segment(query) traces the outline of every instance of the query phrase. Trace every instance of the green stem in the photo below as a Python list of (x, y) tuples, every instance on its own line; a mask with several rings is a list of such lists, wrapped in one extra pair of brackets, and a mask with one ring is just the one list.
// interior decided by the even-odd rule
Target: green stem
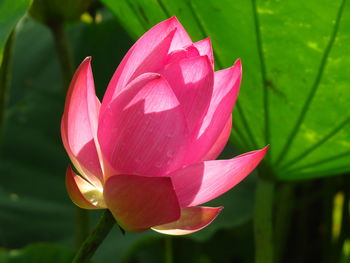
[(89, 233), (90, 226), (89, 221), (90, 223), (89, 216), (89, 210), (78, 208), (80, 207), (76, 207), (76, 213), (75, 217), (76, 223), (76, 238), (75, 243), (76, 241), (76, 246), (78, 249), (87, 237), (88, 237)]
[(89, 261), (90, 259), (94, 254), (97, 249), (101, 244), (111, 230), (115, 224), (115, 220), (109, 210), (106, 210), (103, 214), (95, 229), (92, 232), (81, 246), (72, 262), (73, 263), (84, 263)]
[(278, 192), (276, 188), (276, 194), (279, 198), (276, 198), (276, 216), (274, 233), (275, 249), (275, 262), (282, 262), (282, 258), (286, 247), (287, 238), (289, 233), (292, 215), (294, 204), (294, 194), (295, 186), (293, 183), (285, 182), (278, 185)]
[(254, 223), (255, 241), (255, 263), (274, 263), (274, 254), (273, 231), (273, 212), (275, 189), (275, 184), (273, 181), (259, 177), (256, 194), (255, 209)]
[(57, 52), (60, 63), (62, 73), (64, 82), (64, 85), (65, 89), (68, 89), (69, 85), (74, 73), (74, 66), (72, 56), (72, 54), (69, 43), (68, 38), (65, 32), (63, 23), (57, 23), (48, 25), (51, 30), (52, 34), (53, 34), (56, 51)]
[(312, 213), (311, 209), (316, 201), (322, 197), (318, 194), (309, 198), (309, 193), (312, 193), (312, 182), (304, 182), (299, 185), (297, 191), (298, 189), (298, 197), (295, 202), (296, 202), (296, 207), (297, 213), (294, 219), (296, 220), (295, 225), (295, 232), (293, 235), (297, 237), (297, 241), (293, 248), (295, 252), (294, 257), (294, 262), (303, 263), (309, 256), (308, 241), (309, 243), (309, 234), (310, 232), (308, 222), (310, 222), (309, 218)]
[(7, 40), (4, 50), (3, 54), (3, 58), (0, 67), (0, 137), (2, 137), (4, 122), (5, 108), (7, 103), (9, 90), (11, 81), (11, 64), (14, 45), (15, 33), (14, 29)]
[(342, 209), (341, 226), (340, 236), (336, 242), (335, 247), (335, 254), (334, 258), (336, 261), (334, 262), (340, 262), (342, 257), (344, 244), (345, 244), (346, 239), (350, 238), (350, 212), (349, 210), (350, 194), (349, 190), (350, 182), (349, 174), (345, 174), (342, 179), (344, 196), (344, 197)]
[(171, 237), (167, 237), (169, 236), (165, 237), (165, 262), (168, 263), (173, 263), (173, 252), (172, 241)]
[(333, 212), (333, 208), (334, 196), (336, 192), (333, 178), (327, 178), (323, 180), (323, 186), (322, 190), (323, 196), (322, 201), (323, 212), (323, 216), (322, 220), (319, 224), (323, 224), (326, 226), (323, 232), (323, 242), (319, 245), (323, 246), (322, 253), (323, 253), (322, 258), (324, 263), (332, 262), (332, 240)]

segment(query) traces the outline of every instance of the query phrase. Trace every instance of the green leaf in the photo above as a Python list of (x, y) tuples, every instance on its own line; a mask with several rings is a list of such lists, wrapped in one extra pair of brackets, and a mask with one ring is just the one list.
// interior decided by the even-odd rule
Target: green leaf
[[(67, 159), (61, 145), (59, 134), (59, 122), (64, 96), (60, 86), (58, 67), (52, 59), (54, 53), (53, 49), (42, 47), (51, 43), (50, 34), (42, 27), (35, 28), (33, 24), (28, 21), (23, 24), (23, 29), (18, 35), (18, 39), (15, 49), (13, 76), (13, 87), (11, 91), (11, 99), (5, 111), (5, 127), (2, 140), (0, 167), (1, 180), (0, 189), (0, 205), (1, 209), (0, 220), (0, 245), (11, 248), (20, 247), (33, 241), (72, 240), (74, 221), (74, 206), (70, 204), (69, 199), (66, 194), (64, 183), (64, 176)], [(46, 58), (38, 59), (38, 51)]]
[(244, 151), (260, 148), (267, 144), (271, 145), (268, 156), (264, 160), (275, 178), (286, 180), (305, 179), (331, 175), (350, 171), (350, 109), (349, 105), (350, 61), (350, 2), (343, 0), (332, 1), (328, 0), (320, 4), (318, 0), (306, 1), (299, 0), (286, 2), (277, 1), (213, 0), (181, 0), (177, 1), (163, 0), (154, 1), (102, 0), (130, 32), (134, 36), (139, 36), (153, 25), (170, 16), (176, 15), (183, 24), (194, 41), (210, 36), (214, 47), (217, 68), (228, 68), (238, 57), (242, 58), (244, 75), (238, 102), (234, 111), (234, 120), (233, 143)]
[(68, 263), (72, 262), (74, 255), (73, 251), (69, 249), (56, 245), (48, 243), (37, 243), (26, 246), (24, 249), (16, 249), (8, 251), (0, 251), (0, 263), (48, 263), (46, 262), (55, 263)]
[(12, 30), (23, 16), (27, 10), (31, 1), (29, 0), (18, 0), (14, 1), (10, 0), (1, 0), (0, 3), (0, 64), (1, 66), (3, 55), (4, 47), (7, 40)]

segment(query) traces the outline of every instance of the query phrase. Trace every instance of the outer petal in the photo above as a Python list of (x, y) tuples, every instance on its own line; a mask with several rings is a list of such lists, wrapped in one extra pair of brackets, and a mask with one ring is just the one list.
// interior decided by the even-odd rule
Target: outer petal
[(253, 171), (263, 158), (268, 148), (267, 146), (264, 149), (250, 152), (239, 156), (229, 160), (206, 161), (201, 163), (194, 164), (178, 170), (169, 175), (172, 179), (181, 207), (188, 206), (196, 206), (211, 200), (221, 195), (242, 181), (247, 175)]
[[(165, 64), (167, 60), (167, 57), (171, 42), (176, 32), (176, 28), (170, 32), (158, 46), (154, 49), (153, 53), (149, 54), (143, 61), (136, 58), (133, 62), (130, 68), (125, 68), (124, 75), (120, 76), (122, 78), (126, 77), (126, 81), (124, 85), (125, 88), (127, 83), (128, 83), (138, 76), (144, 73), (151, 72), (158, 72)], [(146, 50), (153, 47), (144, 46), (142, 51)], [(140, 63), (134, 72), (133, 67), (138, 64), (136, 63)], [(132, 75), (127, 80), (128, 75), (132, 73)]]
[(97, 209), (106, 208), (103, 198), (102, 190), (94, 186), (79, 176), (74, 173), (69, 165), (66, 172), (66, 187), (69, 195), (72, 201), (78, 206), (85, 209)]
[(211, 207), (186, 207), (181, 209), (181, 216), (179, 220), (167, 224), (156, 226), (151, 228), (156, 231), (164, 234), (173, 235), (184, 235), (192, 233), (198, 231), (202, 229), (208, 225), (216, 218), (223, 208), (224, 207), (219, 207), (215, 208)]
[(176, 34), (175, 34), (171, 44), (171, 46), (169, 50), (169, 53), (175, 50), (182, 48), (191, 44), (192, 44), (192, 40), (191, 39), (182, 25), (178, 20), (176, 17), (171, 17), (173, 18), (168, 19), (177, 29)]
[(213, 91), (214, 73), (209, 60), (207, 56), (198, 56), (196, 57), (188, 58), (177, 61), (166, 66), (166, 68), (160, 73), (165, 77), (169, 83), (181, 104), (186, 118), (190, 133), (199, 127), (199, 125), (202, 121), (209, 106)]
[(211, 41), (209, 37), (207, 38), (194, 43), (192, 44), (196, 47), (199, 52), (201, 56), (207, 55), (208, 56), (210, 61), (213, 67), (214, 65), (214, 58)]
[(202, 161), (211, 160), (215, 160), (220, 154), (225, 147), (230, 136), (232, 127), (232, 116), (230, 116), (225, 125), (221, 133), (214, 144), (209, 151), (203, 158)]
[(158, 24), (145, 33), (133, 46), (128, 52), (115, 72), (109, 84), (103, 100), (101, 111), (104, 112), (108, 105), (116, 96), (130, 81), (132, 77), (137, 77), (137, 75), (147, 72), (155, 72), (163, 65), (164, 65), (167, 58), (167, 54), (174, 50), (178, 49), (184, 46), (191, 44), (191, 40), (182, 26), (176, 18), (175, 16)]
[(96, 184), (100, 183), (95, 178), (102, 179), (102, 172), (96, 146), (95, 145), (95, 140), (97, 129), (97, 125), (100, 103), (95, 94), (94, 83), (90, 64), (91, 58), (87, 57), (82, 63), (77, 70), (74, 76), (68, 91), (63, 115), (61, 123), (61, 134), (64, 146), (70, 158), (80, 173), (87, 177), (92, 182)]
[(119, 173), (147, 175), (154, 176), (162, 175), (172, 167), (178, 167), (182, 163), (185, 147), (188, 143), (186, 121), (181, 106), (172, 90), (166, 80), (158, 74), (152, 73), (141, 75), (141, 76), (134, 80), (127, 89), (116, 98), (116, 99), (101, 116), (98, 133), (99, 140), (104, 157), (115, 171)]
[(180, 209), (176, 195), (169, 177), (148, 177), (122, 174), (110, 177), (106, 182), (104, 189), (104, 195), (106, 204), (118, 222), (126, 231), (137, 232), (146, 230), (153, 226), (170, 222), (176, 220), (180, 217)]
[(237, 60), (233, 67), (216, 72), (214, 76), (214, 87), (213, 94), (208, 111), (204, 118), (200, 128), (198, 134), (191, 144), (191, 147), (188, 152), (186, 159), (188, 164), (194, 163), (202, 160), (213, 146), (225, 126), (234, 106), (239, 90), (241, 79), (241, 65), (240, 60)]

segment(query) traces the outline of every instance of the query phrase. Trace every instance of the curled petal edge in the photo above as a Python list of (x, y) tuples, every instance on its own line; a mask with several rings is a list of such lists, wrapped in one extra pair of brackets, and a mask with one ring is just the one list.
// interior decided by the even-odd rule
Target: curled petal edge
[(152, 227), (152, 230), (163, 234), (172, 235), (185, 235), (193, 233), (198, 231), (204, 228), (210, 224), (219, 215), (223, 208), (224, 207), (185, 207), (181, 209), (181, 217), (176, 221), (158, 226)]
[(98, 116), (99, 114), (100, 103), (95, 93), (94, 83), (91, 66), (91, 57), (87, 57), (80, 65), (76, 71), (71, 82), (68, 90), (61, 122), (61, 135), (64, 146), (68, 154), (76, 169), (88, 180), (95, 185), (100, 185), (103, 178), (101, 169), (102, 157), (99, 152), (98, 142), (96, 137)]
[(80, 176), (75, 173), (69, 165), (66, 172), (66, 186), (68, 194), (73, 202), (75, 204), (81, 208), (86, 209), (102, 209), (107, 207), (104, 202), (102, 189), (100, 189), (91, 184)]

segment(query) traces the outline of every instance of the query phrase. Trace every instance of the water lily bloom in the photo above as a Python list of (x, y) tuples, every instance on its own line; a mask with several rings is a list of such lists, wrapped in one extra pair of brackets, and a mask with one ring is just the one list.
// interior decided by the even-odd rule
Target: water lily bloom
[(228, 160), (215, 160), (223, 149), (228, 140), (232, 124), (231, 112), (234, 106), (241, 82), (241, 63), (238, 59), (232, 67), (214, 72), (214, 61), (210, 38), (193, 43), (178, 19), (174, 17), (160, 23), (152, 28), (140, 38), (128, 52), (113, 75), (101, 104), (95, 93), (90, 56), (84, 60), (77, 70), (69, 87), (61, 124), (61, 132), (64, 146), (75, 169), (68, 167), (66, 174), (66, 185), (72, 201), (81, 208), (90, 209), (109, 209), (121, 227), (128, 231), (144, 231), (151, 228), (161, 233), (177, 235), (192, 233), (205, 227), (215, 219), (223, 207), (198, 206), (228, 191), (246, 177), (259, 164), (268, 148), (250, 152)]

